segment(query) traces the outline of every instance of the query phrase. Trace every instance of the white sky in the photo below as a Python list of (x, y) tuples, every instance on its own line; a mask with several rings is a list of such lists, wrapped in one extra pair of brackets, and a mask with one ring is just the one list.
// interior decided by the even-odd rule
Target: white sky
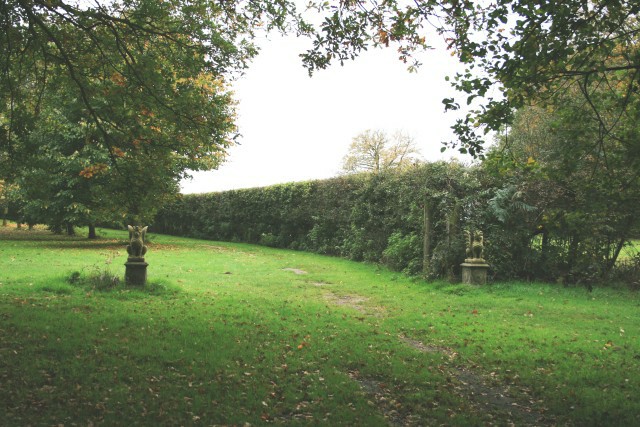
[(409, 73), (405, 65), (399, 61), (393, 48), (372, 50), (343, 66), (336, 64), (309, 77), (298, 55), (306, 50), (309, 40), (273, 34), (261, 44), (262, 50), (244, 76), (234, 83), (235, 98), (239, 101), (237, 122), (241, 134), (240, 145), (230, 148), (228, 161), (215, 171), (194, 173), (194, 179), (182, 182), (182, 193), (199, 193), (265, 186), (288, 182), (329, 178), (339, 174), (344, 156), (353, 137), (368, 129), (385, 131), (390, 135), (398, 129), (414, 137), (424, 159), (430, 161), (454, 158), (457, 153), (452, 150), (440, 154), (441, 141), (452, 140), (451, 126), (456, 117), (453, 113), (445, 114), (442, 99), (455, 94), (444, 78), (459, 69), (456, 59), (443, 49), (425, 53), (418, 73)]

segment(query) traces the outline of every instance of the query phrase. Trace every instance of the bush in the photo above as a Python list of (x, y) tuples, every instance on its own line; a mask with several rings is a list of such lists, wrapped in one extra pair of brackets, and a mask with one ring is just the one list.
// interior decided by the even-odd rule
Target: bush
[(73, 272), (67, 279), (67, 282), (72, 285), (98, 291), (110, 291), (116, 289), (120, 286), (121, 282), (120, 278), (114, 275), (106, 269), (102, 270), (96, 270), (87, 277), (83, 277), (81, 273), (77, 271)]
[(394, 270), (403, 272), (414, 275), (419, 273), (422, 268), (422, 240), (419, 236), (412, 234), (404, 236), (401, 233), (397, 232), (391, 235), (387, 246), (383, 253), (382, 260), (385, 265)]
[(630, 258), (618, 263), (614, 268), (611, 275), (611, 280), (615, 282), (620, 282), (629, 284), (630, 288), (636, 291), (640, 291), (640, 254), (636, 254)]

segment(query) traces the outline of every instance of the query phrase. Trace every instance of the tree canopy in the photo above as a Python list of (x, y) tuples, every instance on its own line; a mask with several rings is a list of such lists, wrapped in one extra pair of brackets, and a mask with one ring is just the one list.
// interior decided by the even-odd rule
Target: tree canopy
[[(133, 221), (149, 220), (162, 199), (177, 192), (177, 182), (190, 171), (213, 169), (225, 158), (226, 150), (236, 140), (235, 103), (227, 81), (242, 72), (257, 51), (251, 40), (258, 30), (276, 28), (283, 30), (296, 21), (293, 5), (287, 1), (269, 2), (230, 2), (130, 0), (107, 2), (78, 2), (55, 0), (10, 0), (0, 5), (0, 177), (20, 185), (24, 217), (42, 218), (42, 209), (51, 210), (53, 199), (62, 204), (54, 221), (77, 221), (81, 218), (111, 220), (113, 215), (97, 218), (95, 213), (113, 211), (115, 206)], [(59, 175), (59, 185), (52, 180), (40, 181), (38, 176), (52, 171)], [(88, 187), (108, 193), (110, 197), (89, 195)], [(84, 214), (77, 215), (78, 205)]]
[(378, 130), (366, 130), (353, 138), (349, 148), (348, 154), (343, 158), (343, 171), (347, 173), (369, 171), (374, 173), (378, 173), (389, 169), (406, 167), (412, 164), (418, 159), (419, 152), (412, 137), (400, 131), (396, 132), (390, 137), (384, 131)]
[[(477, 156), (482, 150), (484, 134), (512, 120), (513, 109), (525, 105), (533, 97), (550, 99), (568, 85), (606, 84), (613, 74), (628, 96), (636, 95), (640, 57), (637, 46), (639, 4), (631, 1), (620, 2), (571, 0), (545, 4), (531, 0), (515, 0), (402, 2), (397, 0), (369, 1), (360, 0), (310, 1), (305, 3), (320, 18), (316, 29), (301, 20), (291, 0), (223, 2), (169, 0), (161, 2), (141, 0), (78, 3), (60, 0), (9, 0), (0, 5), (3, 96), (16, 95), (17, 82), (30, 78), (36, 89), (52, 70), (51, 63), (64, 68), (79, 89), (79, 96), (91, 117), (105, 135), (117, 128), (117, 123), (92, 103), (93, 94), (88, 80), (97, 73), (96, 64), (101, 64), (102, 72), (119, 81), (139, 84), (140, 95), (147, 99), (156, 97), (162, 108), (173, 112), (178, 124), (200, 127), (198, 120), (165, 99), (166, 91), (147, 75), (148, 65), (138, 57), (152, 43), (157, 53), (184, 67), (198, 67), (215, 76), (226, 76), (242, 70), (256, 53), (250, 38), (264, 27), (312, 34), (313, 48), (300, 56), (310, 72), (357, 57), (363, 51), (372, 47), (396, 47), (399, 57), (414, 71), (419, 64), (415, 52), (444, 44), (468, 69), (451, 79), (451, 84), (466, 98), (461, 102), (454, 97), (443, 100), (446, 110), (456, 110), (469, 103), (471, 110), (453, 126), (459, 140), (450, 144)], [(159, 80), (171, 79), (172, 70), (164, 70)], [(93, 67), (83, 59), (89, 51), (94, 59)], [(14, 103), (19, 98), (8, 96)]]
[[(40, 110), (41, 103), (51, 96), (48, 87), (53, 79), (65, 74), (74, 96), (82, 103), (86, 120), (92, 122), (104, 139), (126, 152), (135, 140), (122, 141), (121, 135), (129, 136), (128, 124), (135, 122), (139, 129), (138, 141), (152, 139), (166, 135), (162, 144), (170, 144), (185, 157), (198, 151), (198, 161), (192, 160), (188, 165), (191, 169), (210, 168), (212, 158), (231, 142), (234, 133), (232, 103), (228, 95), (225, 80), (244, 69), (257, 52), (250, 39), (263, 26), (284, 28), (292, 6), (286, 1), (265, 4), (261, 2), (195, 2), (136, 0), (79, 3), (59, 0), (11, 0), (0, 5), (1, 32), (0, 37), (2, 85), (0, 89), (7, 132), (14, 131), (16, 109), (29, 107), (34, 115)], [(163, 119), (171, 123), (171, 127), (161, 128), (151, 122)], [(128, 112), (116, 111), (119, 106), (126, 106)], [(33, 95), (26, 99), (27, 92)]]

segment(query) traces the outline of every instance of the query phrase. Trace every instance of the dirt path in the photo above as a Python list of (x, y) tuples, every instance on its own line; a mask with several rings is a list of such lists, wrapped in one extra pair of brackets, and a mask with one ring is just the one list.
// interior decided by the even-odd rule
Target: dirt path
[[(444, 373), (453, 385), (454, 393), (466, 402), (474, 413), (483, 414), (485, 419), (497, 416), (496, 424), (509, 424), (521, 426), (553, 425), (553, 420), (545, 417), (545, 408), (538, 402), (531, 398), (528, 389), (521, 387), (515, 389), (510, 385), (501, 383), (493, 376), (484, 374), (473, 368), (465, 366), (463, 362), (457, 363), (458, 353), (451, 348), (426, 344), (401, 334), (398, 338), (400, 342), (422, 353), (438, 353), (447, 356), (450, 362), (444, 368)], [(371, 403), (378, 407), (390, 426), (408, 426), (429, 424), (428, 420), (424, 419), (424, 414), (404, 414), (397, 409), (403, 405), (393, 393), (393, 388), (375, 379), (363, 377), (358, 371), (351, 371), (348, 376), (358, 384)], [(366, 304), (370, 299), (361, 295), (337, 294), (329, 291), (324, 294), (325, 300), (337, 306), (348, 307), (366, 316), (379, 317), (385, 315), (385, 308)]]

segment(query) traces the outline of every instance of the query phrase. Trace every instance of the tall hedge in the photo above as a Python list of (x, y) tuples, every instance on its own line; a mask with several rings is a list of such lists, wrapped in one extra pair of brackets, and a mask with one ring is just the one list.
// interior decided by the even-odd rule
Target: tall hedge
[[(255, 243), (277, 247), (296, 249), (385, 264), (395, 270), (432, 277), (456, 278), (465, 256), (463, 229), (481, 229), (485, 235), (485, 257), (491, 266), (491, 276), (496, 279), (520, 279), (553, 280), (560, 278), (566, 282), (585, 282), (584, 275), (602, 271), (594, 258), (595, 250), (575, 251), (571, 259), (571, 245), (553, 246), (548, 242), (560, 241), (565, 230), (545, 229), (541, 223), (549, 213), (550, 199), (537, 197), (536, 186), (524, 181), (515, 183), (482, 167), (466, 167), (457, 163), (438, 162), (418, 165), (407, 170), (373, 174), (348, 175), (327, 180), (285, 184), (262, 188), (183, 196), (176, 202), (163, 208), (152, 225), (156, 232), (216, 240)], [(623, 264), (608, 276), (637, 285), (640, 274), (640, 255), (636, 255), (632, 263)], [(583, 229), (596, 230), (600, 217), (592, 214)], [(555, 252), (545, 254), (545, 241)], [(595, 249), (606, 250), (611, 244), (603, 243)], [(429, 230), (429, 244), (425, 246), (425, 230)], [(594, 274), (592, 279), (602, 281), (608, 278)], [(425, 225), (425, 215), (431, 220)], [(572, 216), (580, 212), (568, 211)], [(541, 237), (541, 229), (548, 234)]]
[(424, 207), (426, 202), (434, 213), (431, 228), (431, 252), (428, 258), (429, 274), (436, 276), (455, 274), (455, 267), (464, 259), (464, 250), (458, 225), (463, 218), (467, 222), (474, 220), (468, 195), (476, 194), (477, 186), (474, 170), (455, 163), (440, 162), (417, 165), (407, 170), (373, 174), (348, 175), (326, 180), (276, 185), (269, 187), (184, 196), (174, 203), (163, 208), (152, 225), (155, 232), (225, 241), (253, 243), (340, 256), (356, 260), (382, 262), (397, 270), (415, 273), (423, 270)]

